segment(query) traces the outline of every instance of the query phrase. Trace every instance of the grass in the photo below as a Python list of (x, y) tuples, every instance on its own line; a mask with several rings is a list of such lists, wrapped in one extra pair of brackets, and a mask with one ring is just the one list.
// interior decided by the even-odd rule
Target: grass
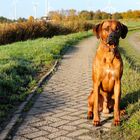
[[(129, 28), (129, 31), (137, 30), (140, 29), (140, 19), (120, 19), (119, 21), (124, 24)], [(89, 20), (87, 22), (92, 24), (96, 24), (101, 23), (105, 20)]]
[[(122, 52), (126, 58), (129, 62), (130, 64), (131, 62), (131, 68), (136, 69), (139, 71), (140, 71), (140, 52), (134, 49), (129, 42), (129, 36), (130, 36), (137, 32), (140, 32), (140, 30), (135, 30), (137, 31), (132, 31), (128, 33), (128, 35), (126, 39), (120, 41), (121, 47), (122, 45), (121, 50)], [(139, 41), (137, 37), (137, 39), (139, 42), (140, 40), (139, 38)]]
[(123, 20), (129, 28), (136, 27), (140, 27), (140, 19), (135, 20), (137, 19), (133, 20), (135, 19), (131, 20), (130, 19), (128, 20)]
[(93, 34), (90, 32), (81, 32), (77, 33), (63, 36), (56, 36), (50, 39), (42, 38), (34, 40), (30, 40), (23, 42), (19, 42), (8, 45), (6, 45), (0, 46), (0, 126), (2, 126), (4, 121), (7, 119), (7, 116), (11, 110), (15, 110), (16, 106), (20, 104), (21, 102), (25, 100), (25, 99), (42, 75), (47, 72), (51, 68), (54, 63), (56, 59), (60, 59), (61, 57), (67, 49), (82, 39), (91, 35)]
[(130, 35), (135, 32), (130, 32), (125, 40), (121, 40), (120, 43), (120, 49), (122, 56), (124, 65), (124, 69), (122, 81), (122, 98), (121, 107), (125, 107), (127, 115), (126, 114), (123, 118), (122, 116), (122, 124), (120, 127), (114, 128), (111, 134), (111, 139), (117, 140), (121, 139), (122, 140), (139, 140), (140, 138), (140, 96), (140, 55), (139, 55), (140, 53), (135, 50), (130, 44), (128, 40), (129, 35)]

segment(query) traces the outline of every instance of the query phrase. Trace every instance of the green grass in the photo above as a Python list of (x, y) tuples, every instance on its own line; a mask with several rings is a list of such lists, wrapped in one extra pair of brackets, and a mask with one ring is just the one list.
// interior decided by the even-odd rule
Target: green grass
[(120, 45), (122, 46), (121, 49), (122, 52), (129, 62), (130, 64), (131, 62), (131, 68), (136, 69), (139, 71), (140, 71), (140, 52), (136, 50), (135, 49), (129, 42), (129, 36), (130, 36), (137, 32), (140, 32), (140, 30), (135, 30), (137, 31), (133, 31), (129, 32), (126, 38), (126, 39), (120, 41)]
[(5, 119), (6, 121), (6, 117), (10, 110), (12, 110), (23, 101), (24, 101), (27, 96), (30, 92), (31, 90), (36, 84), (42, 74), (42, 73), (46, 72), (51, 68), (54, 63), (56, 59), (60, 59), (61, 57), (67, 49), (82, 39), (91, 35), (93, 34), (90, 32), (80, 32), (82, 33), (78, 33), (62, 36), (57, 36), (50, 39), (42, 38), (34, 40), (30, 40), (23, 42), (19, 42), (8, 45), (6, 45), (0, 46), (0, 124), (1, 126)]
[[(140, 29), (140, 19), (120, 19), (119, 21), (127, 26), (130, 31), (131, 31), (135, 30)], [(86, 22), (94, 24), (102, 23), (104, 20), (89, 20)]]
[[(122, 80), (122, 98), (121, 107), (125, 107), (126, 109), (127, 115), (123, 117), (122, 118), (122, 124), (120, 127), (114, 128), (111, 135), (111, 139), (118, 140), (139, 140), (140, 138), (140, 53), (135, 50), (130, 44), (127, 37), (125, 40), (121, 40), (120, 43), (120, 50), (122, 55), (124, 66), (124, 70)], [(135, 32), (131, 32), (127, 35), (129, 36), (131, 34)]]
[(140, 29), (140, 19), (124, 19), (119, 21), (124, 24), (128, 27), (129, 31), (131, 31), (135, 30)]
[(129, 28), (132, 27), (130, 28), (134, 27), (138, 27), (139, 26), (140, 28), (140, 20), (128, 20), (127, 22), (126, 20), (126, 24)]

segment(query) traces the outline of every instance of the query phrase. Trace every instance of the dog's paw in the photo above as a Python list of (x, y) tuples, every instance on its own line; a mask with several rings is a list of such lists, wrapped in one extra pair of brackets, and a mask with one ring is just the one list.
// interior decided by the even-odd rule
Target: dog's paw
[(96, 127), (101, 125), (99, 120), (93, 120), (93, 125), (96, 126)]
[(120, 124), (120, 120), (114, 120), (114, 126), (119, 126)]
[(87, 119), (91, 120), (92, 118), (93, 120), (93, 112), (88, 112), (87, 117)]

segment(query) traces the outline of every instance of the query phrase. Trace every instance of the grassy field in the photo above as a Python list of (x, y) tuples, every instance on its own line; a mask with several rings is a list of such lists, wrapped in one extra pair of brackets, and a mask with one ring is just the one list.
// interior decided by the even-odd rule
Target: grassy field
[[(128, 26), (127, 27), (130, 29), (128, 30), (135, 30), (140, 29), (140, 19), (127, 19), (123, 20), (125, 19), (120, 19), (119, 21), (124, 24)], [(103, 21), (105, 20), (88, 20), (88, 23), (97, 24), (102, 22)]]
[(140, 27), (140, 19), (134, 20), (129, 20), (131, 19), (127, 20), (123, 20), (122, 22), (126, 23), (126, 24), (129, 28), (136, 27)]
[[(124, 69), (122, 81), (122, 98), (121, 107), (125, 107), (126, 109), (126, 114), (123, 118), (122, 116), (122, 124), (120, 127), (114, 128), (111, 134), (111, 139), (118, 140), (139, 140), (140, 138), (140, 53), (135, 50), (129, 43), (128, 39), (129, 35), (131, 35), (135, 32), (130, 32), (125, 40), (121, 40), (120, 45), (121, 46), (120, 49), (123, 59), (124, 65)], [(139, 32), (140, 32), (140, 31), (136, 31)]]
[(60, 36), (54, 37), (50, 39), (42, 38), (34, 40), (30, 40), (23, 42), (19, 42), (8, 45), (1, 46), (0, 49), (0, 125), (2, 125), (2, 122), (7, 119), (6, 118), (7, 114), (9, 114), (9, 110), (13, 110), (20, 103), (25, 100), (26, 96), (30, 93), (31, 90), (36, 84), (42, 74), (42, 73), (46, 73), (52, 66), (54, 63), (56, 59), (60, 59), (66, 49), (70, 47), (82, 39), (91, 35), (91, 32), (80, 32), (82, 33), (78, 33), (62, 36)]

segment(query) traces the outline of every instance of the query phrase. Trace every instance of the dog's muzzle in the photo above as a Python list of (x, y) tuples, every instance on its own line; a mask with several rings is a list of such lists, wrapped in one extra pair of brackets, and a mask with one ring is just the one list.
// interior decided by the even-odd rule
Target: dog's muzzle
[(107, 44), (112, 45), (117, 45), (119, 41), (119, 38), (117, 34), (115, 33), (117, 32), (111, 32), (108, 37), (107, 40)]

